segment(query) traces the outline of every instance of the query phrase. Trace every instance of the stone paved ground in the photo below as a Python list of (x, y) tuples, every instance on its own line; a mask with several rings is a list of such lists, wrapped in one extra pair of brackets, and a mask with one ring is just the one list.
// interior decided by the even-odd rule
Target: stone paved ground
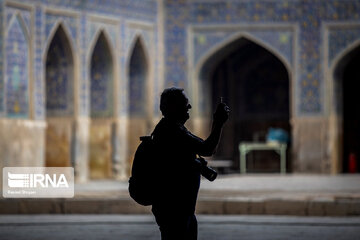
[[(0, 218), (0, 239), (5, 240), (78, 240), (82, 239), (93, 240), (97, 240), (101, 239), (108, 240), (143, 240), (141, 239), (151, 240), (160, 239), (158, 229), (151, 215), (41, 215), (2, 215)], [(268, 216), (220, 216), (202, 215), (198, 216), (199, 226), (199, 240), (236, 240), (240, 239), (253, 240), (266, 240), (270, 239), (283, 240), (303, 239), (318, 240), (355, 240), (360, 239), (360, 217), (302, 217)]]
[[(262, 174), (242, 175), (241, 174), (221, 176), (213, 182), (202, 181), (197, 207), (197, 212), (203, 214), (256, 214), (312, 216), (345, 216), (360, 215), (360, 175), (302, 175), (288, 174), (284, 175), (274, 174)], [(120, 214), (137, 214), (150, 213), (150, 209), (136, 204), (129, 196), (127, 189), (128, 182), (98, 181), (75, 185), (75, 198), (67, 199), (0, 199), (0, 213), (6, 214), (15, 213), (68, 213), (105, 214), (109, 213)]]

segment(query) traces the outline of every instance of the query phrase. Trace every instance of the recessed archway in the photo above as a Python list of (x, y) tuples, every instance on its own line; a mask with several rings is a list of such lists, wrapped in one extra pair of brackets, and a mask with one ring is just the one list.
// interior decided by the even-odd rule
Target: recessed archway
[(147, 104), (145, 104), (147, 100), (147, 91), (146, 91), (148, 75), (148, 62), (143, 44), (141, 38), (137, 38), (133, 47), (133, 50), (130, 58), (129, 65), (129, 73), (128, 77), (129, 81), (129, 112), (130, 116), (141, 116), (146, 117), (147, 113)]
[[(290, 74), (286, 64), (271, 51), (246, 37), (240, 37), (224, 45), (212, 54), (203, 64), (200, 69), (199, 74), (199, 114), (211, 118), (211, 114), (214, 110), (221, 96), (231, 109), (231, 118), (224, 128), (222, 140), (214, 158), (224, 160), (232, 160), (234, 165), (238, 168), (239, 158), (238, 144), (243, 141), (252, 142), (261, 142), (266, 141), (266, 135), (271, 127), (284, 129), (291, 135), (290, 118), (290, 91)], [(250, 154), (250, 157), (256, 158), (253, 165), (249, 165), (250, 171), (265, 171), (267, 172), (278, 171), (279, 165), (278, 156), (274, 153), (269, 151)]]
[(358, 45), (345, 54), (337, 63), (333, 73), (334, 83), (333, 94), (335, 103), (334, 110), (336, 114), (338, 122), (338, 134), (340, 143), (337, 147), (339, 166), (338, 171), (343, 173), (354, 172), (359, 172), (359, 167), (353, 169), (351, 161), (358, 159), (357, 160), (357, 166), (359, 166), (360, 148), (360, 110), (356, 103), (360, 102), (358, 91), (360, 91), (360, 73), (358, 69), (360, 62), (360, 46)]
[(150, 67), (148, 56), (142, 37), (140, 36), (135, 39), (129, 59), (127, 67), (128, 67), (128, 77), (127, 75), (128, 83), (128, 112), (129, 116), (128, 139), (128, 154), (129, 162), (131, 162), (139, 142), (139, 137), (149, 133), (151, 122), (150, 116), (152, 104), (149, 98), (149, 73)]
[(114, 62), (110, 45), (107, 37), (103, 31), (101, 31), (98, 36), (93, 49), (90, 60), (90, 112), (91, 120), (90, 133), (89, 160), (90, 178), (105, 178), (112, 177), (112, 156), (113, 148), (112, 143), (114, 107)]
[(73, 127), (72, 122), (72, 118), (74, 114), (74, 98), (73, 94), (74, 88), (74, 56), (69, 38), (63, 25), (59, 24), (47, 48), (45, 60), (46, 105), (46, 118), (48, 126), (46, 132), (46, 166), (53, 167), (62, 167), (71, 165), (71, 150), (72, 134)]

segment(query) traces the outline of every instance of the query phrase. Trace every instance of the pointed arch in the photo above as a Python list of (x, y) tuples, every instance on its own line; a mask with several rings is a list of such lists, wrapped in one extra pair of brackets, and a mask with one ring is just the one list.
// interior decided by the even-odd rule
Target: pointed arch
[(30, 40), (28, 32), (23, 19), (20, 13), (16, 12), (11, 19), (7, 30), (6, 49), (6, 109), (8, 117), (25, 118), (30, 116), (29, 108), (30, 96), (29, 92), (30, 80), (30, 65), (29, 67), (30, 59)]
[[(114, 50), (112, 44), (108, 35), (104, 28), (100, 28), (96, 33), (90, 45), (87, 60), (89, 68), (88, 69), (88, 73), (90, 85), (90, 114), (91, 120), (89, 138), (89, 162), (90, 178), (107, 178), (112, 176), (112, 152), (115, 147), (112, 141), (113, 137), (113, 123), (115, 100), (114, 96), (115, 92), (115, 65), (116, 59), (114, 55)], [(99, 131), (103, 134), (99, 138)]]
[[(196, 118), (194, 124), (197, 131), (206, 134), (210, 124), (208, 120), (219, 102), (220, 97), (223, 97), (232, 110), (232, 117), (223, 131), (223, 143), (219, 144), (215, 159), (232, 159), (236, 167), (239, 160), (238, 143), (244, 141), (251, 141), (255, 138), (265, 142), (266, 132), (272, 127), (285, 129), (291, 137), (290, 119), (291, 115), (291, 67), (287, 61), (273, 49), (250, 35), (243, 33), (236, 34), (213, 47), (204, 55), (194, 67), (195, 71), (194, 92), (192, 98)], [(266, 159), (271, 159), (263, 167), (275, 160), (270, 156), (262, 155)]]
[(18, 11), (16, 11), (11, 18), (8, 24), (7, 32), (9, 32), (10, 28), (11, 28), (14, 21), (18, 21), (27, 40), (28, 41), (30, 41), (30, 35), (26, 26), (26, 24), (20, 12)]
[[(292, 67), (289, 61), (280, 53), (274, 48), (268, 44), (246, 32), (240, 32), (242, 33), (237, 33), (225, 39), (221, 42), (215, 45), (204, 54), (199, 60), (196, 64), (193, 77), (192, 75), (191, 78), (196, 80), (192, 82), (192, 98), (194, 102), (194, 114), (199, 117), (202, 102), (201, 97), (202, 95), (201, 90), (207, 87), (202, 85), (202, 80), (207, 77), (205, 76), (210, 74), (209, 68), (210, 68), (223, 60), (229, 54), (236, 49), (241, 48), (237, 45), (246, 42), (254, 43), (265, 50), (271, 54), (283, 64), (288, 74), (289, 82), (289, 93), (292, 98), (292, 96), (295, 91), (292, 88), (296, 85), (292, 83), (293, 79), (293, 72)], [(291, 97), (290, 99), (290, 107), (293, 105), (294, 101)]]
[(64, 25), (59, 22), (53, 33), (51, 35), (51, 39), (48, 43), (44, 55), (45, 70), (46, 100), (46, 105), (48, 116), (70, 116), (74, 114), (74, 97), (75, 73), (75, 57), (70, 38)]
[(150, 55), (146, 46), (146, 43), (142, 34), (140, 33), (136, 33), (133, 38), (130, 45), (129, 46), (126, 59), (126, 63), (127, 69), (129, 69), (130, 59), (132, 55), (137, 44), (140, 44), (144, 52), (144, 55), (149, 68), (150, 59)]
[(108, 47), (109, 47), (112, 60), (114, 63), (116, 57), (114, 53), (115, 53), (115, 45), (114, 47), (110, 36), (108, 33), (105, 28), (101, 27), (103, 28), (99, 28), (94, 35), (89, 45), (88, 50), (89, 48), (87, 55), (87, 62), (90, 62), (95, 46), (97, 43), (99, 39), (99, 38), (101, 34), (104, 38)]
[[(359, 114), (352, 100), (359, 101), (356, 98), (359, 90), (358, 81), (349, 82), (349, 74), (345, 74), (350, 65), (354, 66), (353, 62), (356, 58), (358, 62), (360, 58), (360, 40), (357, 40), (342, 50), (333, 60), (327, 70), (327, 74), (326, 78), (328, 89), (327, 93), (328, 97), (327, 101), (329, 113), (329, 132), (330, 137), (329, 141), (331, 154), (331, 171), (334, 173), (340, 173), (349, 171), (345, 163), (348, 158), (351, 151), (358, 151), (359, 145), (356, 150), (350, 148), (355, 143), (350, 136), (358, 133), (355, 126), (359, 126), (359, 120), (356, 114)], [(359, 152), (355, 154), (360, 154)]]
[(354, 54), (357, 49), (360, 49), (360, 39), (359, 39), (348, 46), (339, 53), (336, 56), (333, 60), (330, 67), (331, 71), (335, 74), (345, 65), (350, 61), (351, 55)]
[(74, 49), (70, 36), (63, 22), (59, 21), (53, 28), (43, 54), (43, 73), (45, 85), (45, 99), (47, 127), (46, 132), (46, 150), (45, 154), (46, 160), (46, 166), (53, 167), (60, 167), (71, 166), (75, 156), (72, 150), (74, 142), (74, 129), (73, 118), (76, 114), (75, 109), (75, 98), (76, 60)]
[(98, 31), (95, 40), (92, 45), (92, 50), (90, 56), (89, 62), (90, 90), (90, 113), (91, 117), (112, 117), (114, 114), (114, 86), (115, 68), (114, 64), (115, 60), (111, 43), (105, 31), (103, 30)]
[(233, 43), (234, 43), (242, 39), (244, 39), (254, 43), (260, 46), (268, 51), (278, 58), (284, 65), (289, 73), (292, 72), (292, 67), (289, 61), (280, 53), (275, 48), (254, 36), (250, 34), (245, 32), (240, 32), (242, 33), (237, 33), (225, 39), (221, 42), (215, 45), (204, 54), (199, 60), (196, 65), (195, 72), (199, 73), (201, 68), (206, 62), (210, 58), (220, 51)]
[(76, 49), (73, 43), (70, 31), (68, 29), (64, 21), (62, 20), (58, 20), (54, 25), (52, 28), (52, 29), (47, 37), (47, 41), (46, 46), (44, 49), (43, 56), (43, 60), (46, 60), (46, 56), (48, 52), (50, 45), (52, 42), (56, 33), (61, 29), (62, 32), (63, 30), (64, 36), (64, 40), (66, 40), (69, 46), (69, 49), (71, 53), (73, 60), (74, 63), (75, 61)]
[(149, 56), (146, 50), (143, 39), (140, 34), (134, 39), (129, 56), (127, 64), (127, 69), (129, 96), (129, 115), (135, 115), (148, 116), (150, 109), (148, 108), (148, 104), (144, 104), (149, 101), (148, 97), (149, 77), (150, 67)]

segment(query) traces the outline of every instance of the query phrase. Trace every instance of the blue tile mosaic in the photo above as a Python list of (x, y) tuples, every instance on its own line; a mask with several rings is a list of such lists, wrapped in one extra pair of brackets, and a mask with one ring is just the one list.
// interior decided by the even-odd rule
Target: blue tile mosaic
[(30, 26), (31, 22), (31, 13), (29, 10), (25, 10), (22, 8), (11, 7), (7, 7), (5, 8), (6, 14), (6, 19), (7, 27), (10, 22), (11, 18), (16, 14), (20, 14), (24, 23), (26, 27), (27, 32), (29, 32), (30, 34), (31, 28)]
[(88, 31), (87, 39), (89, 40), (88, 44), (92, 43), (94, 40), (96, 32), (97, 33), (101, 30), (99, 29), (105, 30), (106, 33), (110, 39), (112, 46), (114, 46), (114, 49), (117, 45), (117, 31), (116, 26), (111, 24), (107, 24), (96, 22), (90, 21), (89, 25), (90, 31)]
[(78, 10), (85, 10), (91, 12), (95, 12), (98, 14), (103, 14), (116, 16), (120, 15), (127, 18), (139, 19), (143, 20), (152, 21), (156, 18), (157, 6), (157, 0), (120, 0), (122, 1), (114, 0), (56, 0), (38, 0), (45, 5), (49, 7), (55, 8), (59, 6), (63, 8), (73, 9)]
[[(257, 37), (268, 43), (271, 47), (280, 51), (285, 58), (291, 62), (294, 58), (294, 47), (292, 43), (296, 40), (299, 44), (297, 55), (299, 57), (298, 66), (299, 71), (296, 81), (296, 91), (298, 95), (294, 96), (296, 104), (296, 114), (301, 115), (320, 115), (324, 112), (323, 94), (322, 89), (324, 85), (321, 64), (320, 52), (322, 41), (320, 27), (323, 21), (329, 22), (344, 21), (359, 22), (360, 1), (353, 0), (343, 1), (334, 0), (328, 1), (288, 0), (260, 1), (235, 0), (223, 1), (174, 1), (165, 1), (166, 11), (165, 27), (166, 31), (165, 45), (166, 49), (166, 86), (175, 85), (180, 86), (189, 84), (186, 79), (187, 74), (186, 63), (189, 56), (185, 49), (187, 38), (185, 27), (190, 24), (202, 25), (237, 24), (247, 25), (251, 28), (252, 24), (274, 24), (285, 23), (296, 24), (299, 28), (299, 39), (294, 39), (295, 35), (278, 31), (281, 36), (268, 32), (257, 32)], [(338, 35), (339, 43), (331, 43), (331, 56), (347, 46), (349, 42), (360, 38), (356, 32), (347, 33), (344, 39)], [(216, 43), (222, 41), (221, 36), (213, 39)], [(205, 50), (194, 48), (195, 52)], [(286, 45), (283, 41), (289, 41)], [(223, 30), (218, 30), (218, 34)]]
[(35, 34), (34, 38), (35, 44), (35, 53), (34, 58), (35, 56), (34, 73), (35, 78), (34, 85), (34, 97), (35, 101), (34, 105), (35, 111), (34, 118), (43, 120), (45, 117), (45, 111), (44, 94), (42, 90), (45, 88), (43, 82), (44, 82), (44, 78), (43, 74), (44, 70), (43, 61), (43, 46), (42, 37), (44, 34), (43, 27), (44, 15), (41, 6), (36, 6), (35, 11)]
[[(119, 102), (118, 107), (119, 105), (118, 111), (121, 116), (126, 116), (128, 113), (128, 98), (127, 94), (128, 82), (126, 81), (120, 81), (119, 87), (118, 90)], [(124, 53), (123, 55), (119, 55), (119, 60), (121, 68), (120, 71), (120, 78), (125, 80), (128, 77), (126, 72), (128, 68), (127, 65), (127, 61)], [(126, 26), (124, 22), (123, 21), (120, 25), (120, 36), (121, 42), (120, 49), (121, 47), (121, 52), (126, 52), (125, 44), (126, 40), (127, 30)]]
[(29, 47), (29, 42), (26, 30), (22, 26), (20, 17), (18, 16), (11, 21), (8, 31), (6, 42), (6, 108), (8, 117), (23, 118), (28, 117), (29, 111)]
[(341, 29), (331, 29), (329, 32), (329, 57), (328, 62), (330, 66), (336, 56), (348, 47), (352, 45), (355, 41), (360, 41), (360, 22), (358, 27), (344, 27)]
[[(248, 26), (250, 30), (246, 32), (267, 45), (286, 59), (291, 65), (296, 56), (297, 60), (295, 111), (299, 115), (320, 115), (324, 113), (324, 98), (323, 94), (324, 84), (324, 69), (321, 55), (324, 39), (322, 35), (321, 26), (325, 23), (351, 23), (356, 25), (360, 23), (360, 1), (356, 0), (316, 0), (312, 1), (308, 0), (228, 0), (224, 1), (216, 0), (170, 0), (164, 1), (165, 13), (164, 25), (165, 39), (157, 39), (157, 28), (156, 24), (158, 13), (156, 0), (54, 0), (25, 0), (20, 2), (34, 7), (35, 11), (34, 28), (31, 28), (32, 16), (26, 7), (20, 8), (0, 3), (0, 14), (4, 20), (0, 25), (1, 34), (0, 39), (1, 47), (4, 34), (3, 25), (8, 23), (16, 11), (21, 15), (28, 30), (34, 30), (34, 89), (35, 119), (43, 119), (45, 114), (43, 75), (45, 64), (42, 59), (45, 49), (48, 44), (50, 32), (58, 21), (62, 21), (69, 34), (71, 46), (77, 51), (78, 47), (82, 72), (80, 74), (80, 115), (88, 116), (90, 106), (88, 66), (88, 45), (91, 40), (87, 37), (89, 34), (87, 14), (103, 15), (112, 18), (119, 19), (120, 26), (113, 29), (105, 28), (108, 33), (115, 48), (121, 50), (117, 55), (121, 68), (119, 72), (121, 79), (125, 79), (128, 68), (128, 60), (131, 53), (131, 46), (137, 34), (142, 35), (144, 42), (144, 49), (149, 49), (157, 51), (158, 41), (164, 44), (165, 54), (165, 86), (175, 85), (189, 89), (191, 81), (188, 77), (188, 60), (192, 56), (195, 63), (218, 43), (225, 41), (235, 32), (230, 32), (225, 29), (195, 35), (193, 41), (195, 54), (188, 53), (187, 27), (194, 24), (204, 26), (214, 25), (239, 24)], [(352, 28), (339, 26), (338, 30), (333, 27), (329, 33), (329, 65), (345, 49), (360, 39), (360, 30), (356, 27)], [(120, 81), (119, 89), (119, 112), (126, 114), (129, 96), (124, 81)], [(137, 29), (129, 29), (125, 22), (133, 20), (154, 23), (154, 32)], [(4, 109), (4, 79), (2, 65), (3, 59), (0, 59), (0, 114)], [(259, 31), (253, 28), (254, 24), (274, 25), (274, 31), (265, 30)], [(288, 25), (294, 24), (298, 29), (297, 35), (291, 30), (275, 27), (284, 23)], [(158, 58), (154, 55), (154, 75), (157, 80)], [(56, 14), (45, 9), (61, 10)], [(97, 25), (94, 29), (94, 35), (101, 25)], [(120, 42), (121, 46), (115, 46), (114, 42)], [(158, 90), (156, 83), (154, 87), (156, 95)], [(71, 10), (70, 15), (64, 12)], [(0, 46), (0, 55), (3, 50)], [(155, 112), (158, 106), (154, 105)], [(5, 59), (4, 65), (9, 60)], [(294, 41), (297, 47), (293, 46)]]
[[(80, 82), (81, 80), (80, 97), (80, 115), (83, 116), (89, 116), (89, 105), (87, 100), (88, 98), (87, 94), (88, 90), (88, 80), (87, 78), (88, 70), (86, 67), (82, 67), (81, 77)], [(82, 13), (80, 21), (80, 30), (81, 42), (80, 46), (82, 50), (81, 53), (81, 62), (82, 66), (89, 66), (88, 62), (87, 61), (87, 54), (88, 46), (87, 39), (88, 39), (86, 34), (87, 22), (86, 14)]]
[[(269, 30), (252, 30), (246, 31), (246, 34), (251, 36), (264, 44), (265, 44), (276, 50), (278, 54), (282, 55), (286, 59), (290, 66), (292, 65), (293, 61), (293, 31), (284, 31), (271, 29)], [(195, 52), (190, 54), (194, 59), (194, 64), (196, 65), (201, 57), (203, 57), (208, 51), (225, 42), (231, 42), (227, 39), (235, 40), (239, 37), (236, 36), (243, 36), (242, 32), (226, 31), (220, 31), (216, 31), (206, 32), (202, 31), (194, 34), (194, 40), (193, 38)]]
[(127, 56), (128, 60), (132, 53), (131, 51), (133, 50), (135, 44), (139, 37), (140, 39), (141, 37), (142, 42), (144, 45), (144, 50), (151, 49), (152, 49), (151, 32), (141, 29), (127, 28), (126, 32), (125, 45), (125, 49), (126, 53), (125, 56)]
[(68, 37), (71, 37), (70, 41), (73, 48), (76, 48), (77, 44), (76, 45), (77, 35), (77, 30), (78, 32), (77, 26), (78, 22), (76, 18), (72, 17), (59, 15), (57, 14), (53, 14), (47, 13), (46, 16), (45, 30), (46, 42), (48, 42), (50, 37), (51, 31), (53, 31), (55, 27), (55, 24), (60, 22), (65, 26), (66, 30), (66, 32), (69, 31), (70, 36)]
[[(0, 57), (0, 116), (1, 118), (4, 114), (5, 108), (5, 100), (4, 96), (5, 94), (4, 83), (3, 68), (4, 64), (3, 59), (4, 58)], [(3, 40), (4, 36), (4, 30), (3, 32), (4, 26), (4, 21), (0, 21), (0, 56), (3, 56), (3, 52), (4, 42)], [(0, 0), (0, 19), (3, 19), (4, 13), (3, 9), (3, 4), (2, 0)]]
[[(155, 65), (153, 66), (155, 70), (154, 73), (154, 79), (155, 79), (153, 87), (153, 91), (155, 98), (154, 97), (153, 108), (153, 112), (154, 116), (159, 116), (160, 114), (159, 106), (160, 98), (160, 94), (162, 91), (162, 89), (160, 89), (161, 75), (160, 55), (161, 54), (157, 54), (155, 55), (159, 57), (155, 57)], [(156, 27), (154, 32), (155, 32), (154, 42), (155, 44), (155, 53), (159, 53), (159, 41), (157, 32), (160, 30)]]

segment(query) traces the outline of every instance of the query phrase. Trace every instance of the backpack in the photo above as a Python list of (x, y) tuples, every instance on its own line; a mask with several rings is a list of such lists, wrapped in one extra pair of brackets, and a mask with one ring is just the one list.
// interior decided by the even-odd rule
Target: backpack
[(140, 137), (141, 142), (136, 151), (135, 154), (131, 171), (131, 176), (129, 180), (129, 188), (128, 188), (130, 195), (135, 201), (141, 205), (146, 206), (152, 205), (152, 202), (154, 194), (154, 172), (153, 174), (154, 166), (153, 168), (154, 161), (150, 161), (155, 157), (155, 146), (152, 134), (151, 136), (146, 136)]

